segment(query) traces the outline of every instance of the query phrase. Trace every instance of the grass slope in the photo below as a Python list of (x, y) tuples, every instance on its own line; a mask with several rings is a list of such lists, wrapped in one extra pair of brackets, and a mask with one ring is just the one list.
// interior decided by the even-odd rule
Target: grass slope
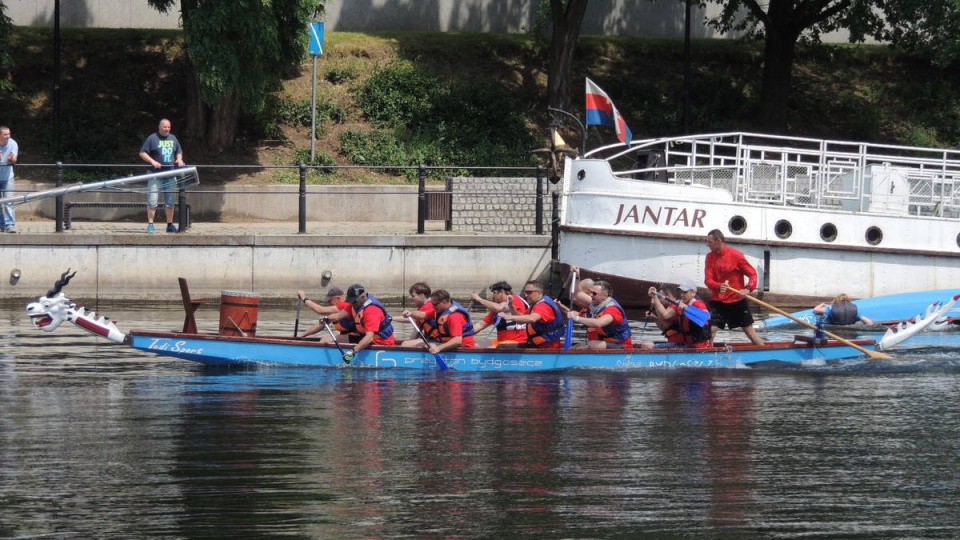
[[(26, 163), (55, 162), (125, 164), (137, 163), (137, 149), (162, 116), (171, 118), (184, 143), (188, 163), (290, 165), (309, 155), (309, 105), (312, 87), (312, 60), (305, 60), (300, 76), (286, 82), (262, 117), (245, 119), (243, 137), (226, 153), (210, 153), (183, 132), (186, 95), (183, 80), (187, 68), (180, 32), (100, 29), (64, 29), (61, 77), (60, 153), (54, 149), (53, 41), (50, 29), (17, 28), (11, 48), (17, 65), (8, 76), (16, 87), (13, 93), (0, 95), (0, 123), (10, 125)], [(789, 132), (795, 135), (955, 148), (960, 140), (960, 74), (933, 69), (924, 62), (881, 46), (801, 46), (795, 68)], [(511, 34), (387, 33), (330, 33), (325, 54), (318, 62), (319, 125), (316, 151), (341, 164), (350, 164), (342, 154), (340, 135), (347, 131), (370, 131), (372, 125), (356, 103), (357, 91), (377, 68), (402, 58), (462, 88), (480, 81), (497, 85), (515, 98), (510, 106), (527, 119), (527, 128), (538, 141), (546, 138), (545, 65), (539, 50), (529, 37)], [(637, 137), (679, 134), (682, 119), (684, 58), (682, 42), (676, 40), (586, 36), (581, 39), (574, 70), (575, 90), (587, 75), (611, 95)], [(755, 130), (753, 119), (761, 72), (760, 45), (707, 39), (693, 42), (691, 127), (694, 132)], [(271, 171), (243, 173), (223, 172), (219, 181), (292, 181), (289, 173)], [(327, 182), (378, 182), (405, 181), (399, 176), (353, 171), (323, 179)], [(611, 141), (613, 132), (591, 129), (590, 144)], [(573, 114), (582, 115), (581, 95), (575, 91)]]

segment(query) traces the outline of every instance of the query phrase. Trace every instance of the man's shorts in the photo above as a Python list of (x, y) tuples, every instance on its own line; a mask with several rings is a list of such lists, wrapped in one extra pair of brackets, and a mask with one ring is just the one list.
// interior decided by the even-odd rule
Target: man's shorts
[(711, 300), (709, 304), (711, 315), (711, 322), (712, 326), (722, 329), (728, 328), (730, 329), (741, 328), (752, 325), (754, 321), (749, 309), (749, 303), (745, 298), (733, 303), (724, 303)]
[(159, 200), (159, 192), (163, 190), (164, 196), (164, 206), (169, 207), (174, 207), (176, 203), (177, 187), (177, 182), (175, 178), (153, 178), (148, 180), (147, 191), (147, 208), (157, 208)]

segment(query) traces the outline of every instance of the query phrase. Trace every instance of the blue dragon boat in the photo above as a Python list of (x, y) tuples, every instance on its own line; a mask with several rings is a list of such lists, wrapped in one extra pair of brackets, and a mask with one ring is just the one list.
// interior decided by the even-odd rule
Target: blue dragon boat
[(236, 313), (230, 316), (221, 305), (221, 322), (227, 320), (230, 324), (221, 326), (218, 334), (197, 332), (193, 313), (200, 302), (190, 299), (183, 279), (180, 284), (186, 313), (182, 332), (163, 332), (143, 330), (124, 332), (107, 318), (73, 303), (61, 290), (73, 275), (65, 271), (52, 290), (28, 304), (26, 310), (36, 328), (51, 333), (67, 321), (90, 333), (141, 351), (200, 363), (209, 366), (266, 365), (316, 366), (328, 368), (354, 367), (424, 369), (432, 370), (443, 369), (477, 372), (547, 371), (581, 369), (625, 370), (659, 368), (736, 368), (774, 362), (794, 364), (815, 363), (856, 358), (893, 347), (919, 332), (938, 318), (947, 307), (938, 304), (929, 308), (926, 315), (892, 329), (880, 340), (815, 339), (797, 335), (794, 341), (770, 342), (760, 346), (746, 342), (719, 344), (709, 348), (697, 349), (561, 350), (513, 349), (465, 349), (434, 355), (422, 348), (373, 346), (360, 352), (347, 364), (339, 347), (310, 338), (255, 335), (255, 324)]

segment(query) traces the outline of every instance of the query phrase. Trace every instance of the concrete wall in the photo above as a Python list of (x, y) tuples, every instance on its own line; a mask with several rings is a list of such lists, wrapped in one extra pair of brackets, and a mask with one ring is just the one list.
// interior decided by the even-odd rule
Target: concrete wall
[[(379, 30), (512, 33), (525, 32), (531, 28), (539, 0), (329, 0), (324, 18), (328, 31), (375, 31)], [(608, 0), (589, 4), (583, 27), (584, 34), (613, 34), (682, 37), (684, 8), (682, 2), (672, 1), (652, 2), (648, 0)], [(61, 0), (61, 25), (65, 27), (156, 28), (179, 28), (179, 10), (165, 15), (148, 6), (147, 0)], [(55, 0), (13, 0), (7, 2), (7, 13), (17, 26), (52, 26)], [(700, 24), (693, 24), (693, 34), (698, 37), (710, 37), (714, 33)], [(702, 19), (703, 11), (694, 7), (693, 16), (695, 21)], [(717, 10), (712, 4), (708, 9)]]
[[(414, 31), (517, 33), (529, 31), (534, 22), (538, 0), (328, 0), (324, 18), (327, 31), (359, 32), (385, 30)], [(588, 3), (581, 33), (588, 35), (626, 35), (683, 38), (685, 3), (674, 0), (605, 0)], [(61, 0), (61, 25), (65, 27), (154, 28), (179, 28), (179, 10), (163, 15), (147, 5), (147, 0)], [(6, 2), (8, 15), (19, 26), (52, 26), (55, 0), (11, 0)], [(694, 38), (731, 37), (718, 34), (703, 24), (703, 19), (718, 15), (720, 6), (712, 3), (701, 9), (694, 4), (691, 10), (691, 33)], [(847, 42), (848, 32), (834, 32), (820, 36), (824, 42)]]
[[(79, 271), (69, 286), (69, 297), (93, 307), (97, 301), (135, 300), (147, 303), (179, 299), (176, 277), (187, 277), (194, 298), (219, 298), (221, 290), (253, 291), (268, 299), (291, 301), (300, 288), (315, 296), (326, 286), (346, 287), (359, 281), (376, 295), (390, 301), (403, 300), (410, 285), (423, 279), (436, 288), (446, 288), (454, 297), (468, 302), (470, 294), (505, 278), (517, 287), (528, 279), (549, 277), (551, 269), (550, 236), (520, 235), (325, 236), (167, 235), (124, 234), (108, 235), (7, 234), (0, 246), (0, 300), (23, 302), (50, 289), (60, 273), (69, 268)], [(6, 278), (16, 268), (22, 276), (15, 282)], [(327, 269), (333, 274), (329, 283), (322, 282), (321, 275)]]

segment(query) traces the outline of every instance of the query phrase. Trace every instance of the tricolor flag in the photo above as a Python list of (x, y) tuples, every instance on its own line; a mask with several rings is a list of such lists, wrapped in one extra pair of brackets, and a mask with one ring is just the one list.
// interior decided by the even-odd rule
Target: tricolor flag
[(587, 77), (586, 82), (586, 125), (606, 125), (615, 129), (618, 139), (625, 144), (629, 144), (632, 139), (632, 133), (607, 94)]

